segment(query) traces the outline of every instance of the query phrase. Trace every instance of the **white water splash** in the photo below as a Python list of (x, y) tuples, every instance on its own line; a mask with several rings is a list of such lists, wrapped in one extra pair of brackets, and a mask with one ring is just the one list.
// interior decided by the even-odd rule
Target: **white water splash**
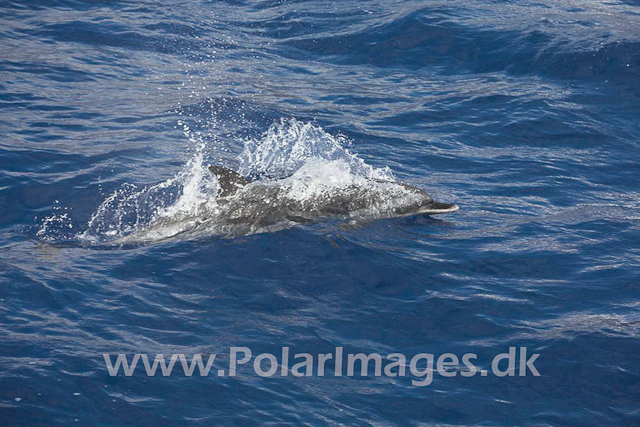
[[(175, 176), (161, 183), (139, 189), (134, 184), (125, 184), (111, 195), (100, 205), (87, 224), (87, 228), (79, 237), (82, 241), (97, 242), (120, 238), (130, 233), (142, 230), (152, 224), (166, 218), (181, 218), (194, 217), (209, 211), (215, 208), (215, 197), (219, 189), (216, 178), (207, 170), (202, 152), (205, 147), (201, 146), (196, 153)], [(171, 233), (177, 234), (185, 230), (179, 226), (173, 228)]]
[(282, 119), (278, 122), (271, 125), (265, 134), (258, 140), (250, 140), (246, 142), (243, 152), (239, 155), (240, 165), (240, 173), (246, 176), (266, 176), (272, 178), (284, 178), (292, 175), (308, 162), (317, 159), (323, 159), (329, 161), (341, 160), (347, 164), (351, 174), (371, 179), (393, 180), (393, 176), (389, 168), (375, 168), (348, 150), (348, 140), (342, 136), (334, 136), (324, 131), (321, 127), (308, 123), (301, 122), (293, 119)]
[(313, 158), (306, 161), (295, 173), (285, 180), (285, 185), (288, 190), (288, 197), (301, 202), (323, 196), (333, 191), (351, 186), (365, 183), (366, 178), (362, 176), (352, 174), (350, 170), (350, 165), (343, 160), (337, 160), (329, 161), (322, 159)]

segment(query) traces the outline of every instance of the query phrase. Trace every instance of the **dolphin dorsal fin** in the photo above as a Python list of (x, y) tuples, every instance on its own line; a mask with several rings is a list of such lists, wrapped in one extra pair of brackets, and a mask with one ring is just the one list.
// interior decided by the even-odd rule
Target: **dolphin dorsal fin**
[(220, 184), (221, 190), (218, 196), (221, 197), (226, 197), (234, 194), (239, 189), (250, 183), (250, 181), (233, 170), (220, 166), (210, 166), (209, 169), (217, 178)]

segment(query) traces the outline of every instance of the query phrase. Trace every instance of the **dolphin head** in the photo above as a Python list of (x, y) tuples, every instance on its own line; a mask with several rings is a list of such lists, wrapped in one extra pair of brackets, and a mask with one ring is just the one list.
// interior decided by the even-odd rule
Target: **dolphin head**
[(407, 184), (399, 183), (399, 185), (404, 188), (404, 190), (415, 196), (411, 203), (400, 205), (394, 209), (395, 213), (399, 216), (425, 215), (440, 214), (454, 212), (458, 210), (459, 206), (453, 204), (437, 202), (432, 199), (425, 191)]

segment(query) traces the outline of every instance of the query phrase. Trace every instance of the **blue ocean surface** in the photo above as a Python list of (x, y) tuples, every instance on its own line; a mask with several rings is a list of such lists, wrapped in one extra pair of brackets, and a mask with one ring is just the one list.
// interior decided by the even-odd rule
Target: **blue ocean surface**
[[(636, 0), (384, 1), (255, 0), (249, 1), (1, 0), (0, 5), (0, 425), (508, 425), (567, 426), (640, 425), (640, 5)], [(344, 215), (305, 221), (227, 222), (217, 195), (222, 184), (207, 166), (222, 165), (258, 182), (285, 183), (301, 202), (354, 185), (398, 182), (425, 190), (437, 201), (458, 204), (460, 211), (436, 216), (417, 215), (356, 221)], [(111, 372), (106, 360), (165, 357), (201, 355), (205, 362), (216, 353), (209, 375), (186, 375), (178, 358), (172, 373), (149, 375), (141, 360), (133, 373)], [(385, 366), (399, 353), (407, 358), (393, 375), (366, 373), (347, 374), (347, 354), (380, 355)], [(274, 375), (260, 375), (253, 364), (260, 354), (275, 355)], [(313, 356), (310, 375), (296, 376), (290, 372), (302, 352)], [(231, 375), (231, 347), (250, 349), (252, 356)], [(447, 352), (460, 359), (442, 371), (435, 365)], [(321, 376), (318, 354), (333, 354)], [(273, 360), (263, 356), (256, 365), (267, 372)], [(460, 360), (471, 352), (475, 371)], [(498, 372), (492, 367), (495, 356), (504, 355)], [(337, 350), (346, 355), (339, 371)]]

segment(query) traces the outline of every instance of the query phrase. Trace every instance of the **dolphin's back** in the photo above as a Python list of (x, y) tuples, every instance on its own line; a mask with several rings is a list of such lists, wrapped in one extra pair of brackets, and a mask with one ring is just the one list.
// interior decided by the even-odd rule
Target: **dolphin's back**
[(239, 189), (250, 183), (248, 179), (242, 176), (238, 173), (230, 169), (220, 166), (210, 166), (209, 170), (217, 177), (221, 190), (217, 197), (227, 197), (234, 194)]

